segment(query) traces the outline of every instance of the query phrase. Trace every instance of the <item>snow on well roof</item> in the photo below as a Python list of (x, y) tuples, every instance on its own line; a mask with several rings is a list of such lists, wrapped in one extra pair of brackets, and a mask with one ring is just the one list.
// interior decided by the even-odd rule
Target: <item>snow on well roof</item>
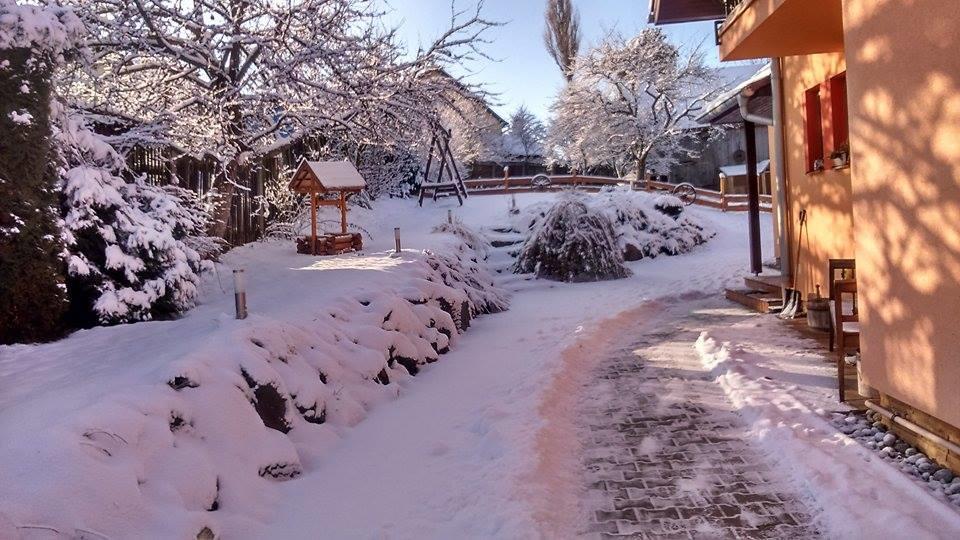
[(310, 182), (315, 181), (319, 183), (318, 189), (325, 190), (342, 190), (359, 191), (366, 187), (365, 181), (354, 165), (347, 161), (312, 161), (302, 160), (289, 184), (290, 189), (298, 191), (311, 191)]
[[(738, 176), (745, 176), (747, 173), (747, 169), (745, 164), (738, 165), (720, 166), (720, 174), (727, 177)], [(768, 170), (770, 165), (770, 160), (762, 160), (757, 163), (757, 175), (762, 174)]]

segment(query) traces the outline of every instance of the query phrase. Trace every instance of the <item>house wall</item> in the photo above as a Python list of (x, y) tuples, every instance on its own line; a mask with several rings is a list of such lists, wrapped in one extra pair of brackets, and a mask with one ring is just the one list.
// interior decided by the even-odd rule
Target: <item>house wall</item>
[(960, 35), (956, 30), (957, 0), (844, 0), (845, 38), (850, 47), (848, 81), (852, 163), (859, 291), (861, 311), (863, 368), (872, 387), (955, 427), (960, 427), (960, 207), (960, 54)]
[[(854, 225), (850, 168), (834, 170), (828, 166), (825, 171), (807, 173), (805, 122), (805, 91), (846, 70), (844, 53), (826, 53), (812, 55), (785, 57), (782, 61), (782, 84), (784, 103), (784, 156), (787, 186), (787, 229), (790, 252), (791, 268), (796, 268), (797, 286), (803, 293), (804, 299), (808, 298), (818, 284), (822, 285), (824, 295), (828, 295), (828, 260), (839, 258), (854, 258)], [(799, 214), (805, 208), (807, 212), (807, 223), (800, 242), (799, 266), (797, 263)], [(825, 146), (824, 153), (828, 155), (833, 149)]]

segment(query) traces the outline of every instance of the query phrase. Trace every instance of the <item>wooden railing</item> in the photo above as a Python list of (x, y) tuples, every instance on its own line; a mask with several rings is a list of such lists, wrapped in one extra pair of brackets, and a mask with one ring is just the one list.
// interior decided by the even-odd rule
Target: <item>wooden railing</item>
[[(470, 195), (495, 195), (542, 191), (557, 191), (574, 186), (583, 191), (596, 192), (605, 187), (621, 185), (626, 186), (630, 183), (628, 179), (583, 175), (552, 175), (548, 186), (535, 186), (531, 176), (464, 180), (464, 183)], [(748, 194), (732, 194), (700, 188), (695, 188), (697, 194), (696, 205), (715, 208), (725, 212), (730, 211), (748, 211)], [(634, 189), (650, 191), (672, 191), (677, 185), (653, 181), (635, 183)], [(760, 195), (760, 211), (772, 212), (772, 197), (768, 195)]]

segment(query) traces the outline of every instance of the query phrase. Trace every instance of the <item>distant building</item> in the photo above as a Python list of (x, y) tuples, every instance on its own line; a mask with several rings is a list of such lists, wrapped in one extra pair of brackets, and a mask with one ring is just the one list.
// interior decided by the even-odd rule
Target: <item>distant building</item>
[[(694, 151), (692, 156), (682, 158), (680, 162), (671, 166), (668, 173), (668, 181), (675, 184), (685, 182), (708, 189), (720, 190), (721, 169), (725, 167), (745, 166), (746, 154), (744, 147), (743, 125), (724, 126), (712, 129), (708, 128), (708, 122), (701, 121), (687, 129), (689, 142), (685, 146)], [(722, 87), (726, 89), (737, 88), (744, 82), (755, 78), (765, 70), (769, 78), (769, 69), (756, 64), (743, 65), (717, 68), (717, 73)], [(758, 142), (758, 160), (769, 160), (768, 133), (767, 127), (757, 126), (755, 132)], [(740, 189), (729, 193), (745, 193), (745, 178), (738, 178), (734, 183)], [(762, 192), (770, 194), (769, 173), (766, 177), (766, 185)]]

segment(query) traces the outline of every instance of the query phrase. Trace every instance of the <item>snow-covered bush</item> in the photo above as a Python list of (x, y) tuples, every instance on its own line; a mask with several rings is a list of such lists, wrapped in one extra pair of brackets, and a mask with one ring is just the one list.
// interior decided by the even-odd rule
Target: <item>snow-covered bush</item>
[(425, 262), (431, 267), (442, 283), (451, 288), (463, 291), (467, 298), (470, 318), (483, 314), (497, 313), (506, 310), (509, 304), (506, 294), (495, 282), (492, 275), (480, 261), (483, 257), (467, 243), (462, 243), (455, 253), (426, 252)]
[(481, 258), (486, 258), (491, 248), (491, 244), (487, 238), (461, 222), (462, 221), (455, 220), (451, 223), (445, 222), (433, 228), (431, 232), (438, 233), (447, 233), (458, 237), (468, 246)]
[(422, 163), (416, 153), (408, 149), (398, 147), (392, 148), (378, 147), (366, 148), (361, 154), (358, 169), (367, 184), (366, 193), (370, 198), (375, 199), (382, 197), (405, 197), (413, 192)]
[(54, 136), (62, 158), (61, 183), (62, 235), (67, 253), (68, 279), (67, 284), (71, 302), (71, 323), (76, 326), (122, 323), (176, 315), (194, 305), (202, 262), (199, 254), (184, 242), (191, 235), (202, 236), (207, 223), (205, 215), (199, 208), (186, 205), (181, 198), (185, 192), (146, 184), (140, 179), (126, 181), (118, 175), (124, 166), (122, 158), (98, 136), (84, 125), (82, 118), (57, 105)]
[(627, 277), (631, 272), (625, 267), (622, 251), (618, 246), (612, 220), (607, 214), (589, 205), (585, 197), (574, 193), (565, 193), (544, 214), (531, 225), (531, 233), (521, 249), (515, 268), (518, 273), (533, 273), (538, 277), (571, 282), (594, 281)]
[(620, 189), (611, 189), (600, 193), (591, 199), (591, 204), (609, 217), (615, 226), (617, 243), (627, 261), (635, 261), (644, 258), (653, 258), (659, 255), (677, 255), (688, 252), (696, 246), (705, 243), (715, 234), (695, 218), (685, 214), (683, 204), (674, 196), (653, 196), (640, 192), (633, 192)]
[(622, 262), (685, 253), (708, 240), (715, 234), (696, 218), (685, 214), (682, 202), (671, 196), (653, 196), (649, 194), (614, 188), (591, 195), (565, 194), (556, 200), (527, 207), (524, 214), (517, 216), (514, 229), (528, 235), (514, 269), (517, 273), (533, 273), (540, 277), (570, 281), (614, 279), (628, 275)]
[(673, 195), (661, 195), (656, 198), (653, 204), (655, 209), (661, 213), (675, 219), (680, 217), (684, 210), (684, 204), (681, 199)]

